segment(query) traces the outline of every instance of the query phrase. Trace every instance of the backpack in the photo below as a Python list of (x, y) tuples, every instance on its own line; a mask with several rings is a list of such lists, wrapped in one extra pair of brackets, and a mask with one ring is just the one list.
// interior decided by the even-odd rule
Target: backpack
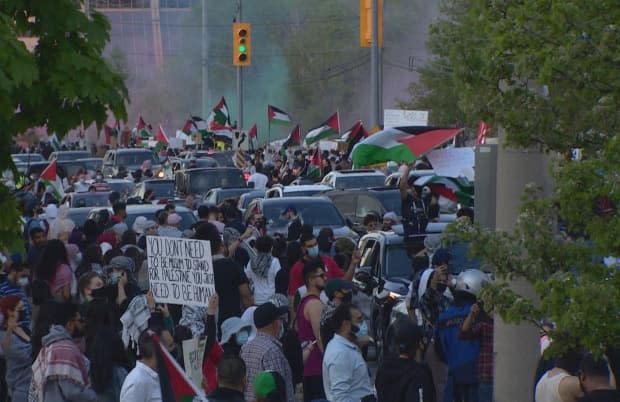
[(417, 235), (425, 233), (427, 227), (429, 222), (428, 216), (426, 211), (426, 207), (422, 199), (414, 199), (409, 195), (402, 203), (402, 217), (404, 236), (405, 242), (414, 240), (416, 234)]

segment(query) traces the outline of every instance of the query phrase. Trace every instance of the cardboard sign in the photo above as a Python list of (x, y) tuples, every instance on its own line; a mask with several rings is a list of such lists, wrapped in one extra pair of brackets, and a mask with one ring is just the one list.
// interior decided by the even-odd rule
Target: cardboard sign
[(202, 367), (206, 344), (206, 339), (199, 340), (197, 337), (192, 339), (184, 340), (182, 343), (185, 373), (197, 388), (202, 389), (202, 384), (203, 378)]
[(156, 302), (174, 304), (202, 306), (207, 307), (209, 298), (215, 293), (213, 265), (209, 241), (179, 238), (148, 236), (147, 241), (148, 268), (150, 288), (153, 292)]
[(428, 126), (428, 117), (429, 113), (428, 111), (410, 110), (388, 109), (384, 109), (384, 129), (393, 127), (412, 126)]
[(456, 178), (459, 177), (466, 177), (469, 181), (474, 181), (474, 174), (475, 158), (473, 148), (469, 147), (464, 147), (460, 148), (446, 148), (435, 150), (429, 153), (427, 157), (433, 167), (436, 175)]

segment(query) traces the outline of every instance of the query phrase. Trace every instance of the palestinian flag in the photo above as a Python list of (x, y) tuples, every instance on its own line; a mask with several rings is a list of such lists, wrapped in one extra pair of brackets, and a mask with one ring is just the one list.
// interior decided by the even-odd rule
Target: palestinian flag
[(52, 188), (52, 193), (56, 199), (60, 202), (64, 196), (64, 192), (61, 179), (57, 174), (57, 162), (58, 161), (54, 160), (43, 170), (39, 177), (39, 178), (45, 185), (46, 189), (51, 186)]
[(481, 121), (478, 128), (476, 145), (481, 145), (485, 143), (486, 138), (487, 134), (490, 129), (490, 125), (483, 121)]
[(192, 402), (196, 400), (203, 400), (203, 392), (194, 384), (188, 378), (184, 371), (162, 343), (157, 335), (153, 334), (159, 354), (158, 363), (158, 375), (162, 390), (162, 402)]
[(269, 124), (280, 125), (288, 125), (292, 124), (291, 118), (286, 112), (271, 105), (268, 105), (268, 118)]
[(154, 148), (154, 152), (158, 153), (164, 148), (169, 146), (169, 140), (160, 124), (159, 126), (155, 136), (155, 141), (157, 141), (157, 143)]
[(149, 124), (147, 125), (141, 115), (138, 122), (133, 130), (133, 134), (135, 138), (135, 142), (137, 146), (146, 146), (151, 137), (152, 126)]
[(326, 121), (319, 126), (315, 128), (310, 130), (307, 134), (305, 140), (306, 144), (310, 145), (319, 141), (339, 134), (340, 129), (339, 120), (339, 115), (337, 111)]
[(298, 124), (291, 132), (285, 141), (282, 145), (282, 149), (285, 150), (290, 147), (297, 146), (301, 145), (301, 138), (300, 127)]
[(474, 203), (474, 184), (462, 177), (458, 178), (454, 178), (443, 176), (434, 175), (434, 176), (422, 176), (413, 183), (417, 186), (428, 186), (432, 192), (438, 195), (440, 208), (443, 210), (451, 210), (457, 203), (464, 207), (472, 207)]
[(190, 136), (196, 132), (197, 130), (192, 119), (187, 119), (182, 129), (182, 132), (189, 136)]
[(310, 162), (305, 177), (308, 178), (317, 180), (321, 178), (322, 174), (322, 161), (321, 152), (318, 146), (310, 160)]
[(367, 137), (354, 146), (350, 156), (355, 167), (366, 166), (390, 161), (403, 162), (410, 162), (419, 158), (430, 151), (455, 137), (462, 129), (460, 128), (442, 128), (422, 126), (413, 126), (409, 127), (396, 127), (385, 129)]
[(207, 135), (209, 130), (207, 122), (201, 118), (197, 116), (192, 116), (191, 121), (195, 129), (203, 135)]
[(59, 151), (61, 147), (60, 141), (58, 139), (56, 134), (54, 133), (50, 138), (49, 136), (49, 140), (52, 147), (55, 151)]
[(248, 137), (252, 139), (256, 139), (257, 137), (257, 126), (255, 123), (250, 129), (248, 132)]
[(232, 131), (230, 120), (229, 112), (224, 97), (222, 97), (219, 103), (213, 108), (211, 113), (207, 120), (208, 131), (214, 132), (224, 130)]
[(358, 121), (351, 129), (341, 136), (341, 140), (346, 141), (347, 145), (347, 149), (344, 156), (345, 159), (349, 159), (348, 158), (355, 145), (363, 139), (367, 137), (368, 135), (361, 122), (362, 121)]

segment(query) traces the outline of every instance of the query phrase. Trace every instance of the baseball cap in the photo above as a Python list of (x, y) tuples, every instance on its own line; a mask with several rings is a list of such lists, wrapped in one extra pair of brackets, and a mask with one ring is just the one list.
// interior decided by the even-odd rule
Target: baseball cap
[(339, 291), (343, 289), (352, 289), (354, 284), (350, 281), (348, 281), (338, 278), (332, 279), (327, 282), (324, 289), (325, 293), (330, 300), (334, 297), (336, 291)]
[(288, 309), (286, 306), (276, 307), (272, 302), (266, 302), (257, 307), (254, 313), (254, 323), (257, 328), (263, 328), (272, 323), (276, 320), (280, 318), (281, 315), (287, 313)]
[(182, 221), (182, 217), (178, 214), (176, 213), (172, 213), (168, 216), (167, 221), (167, 223), (173, 225), (175, 225), (181, 222)]
[(257, 373), (254, 382), (254, 390), (256, 397), (262, 398), (266, 398), (276, 393), (284, 396), (286, 392), (286, 386), (283, 378), (277, 371), (262, 371)]

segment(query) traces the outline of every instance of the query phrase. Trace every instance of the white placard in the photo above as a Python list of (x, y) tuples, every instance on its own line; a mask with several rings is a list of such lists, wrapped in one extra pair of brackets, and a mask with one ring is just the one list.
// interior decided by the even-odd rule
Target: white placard
[(206, 339), (199, 340), (198, 337), (182, 341), (184, 364), (185, 373), (197, 388), (202, 389), (203, 375), (202, 369), (206, 343)]
[(459, 177), (466, 177), (469, 181), (474, 181), (474, 175), (475, 157), (473, 148), (469, 147), (464, 147), (460, 148), (446, 148), (435, 150), (429, 153), (427, 157), (431, 164), (436, 175), (456, 178)]
[(428, 126), (428, 111), (411, 110), (389, 109), (384, 109), (384, 117), (383, 121), (384, 125), (384, 129), (392, 127), (413, 126)]
[(153, 292), (156, 302), (207, 307), (209, 298), (215, 293), (214, 274), (210, 245), (209, 241), (190, 239), (153, 236), (147, 236), (147, 247), (149, 278), (150, 288)]

